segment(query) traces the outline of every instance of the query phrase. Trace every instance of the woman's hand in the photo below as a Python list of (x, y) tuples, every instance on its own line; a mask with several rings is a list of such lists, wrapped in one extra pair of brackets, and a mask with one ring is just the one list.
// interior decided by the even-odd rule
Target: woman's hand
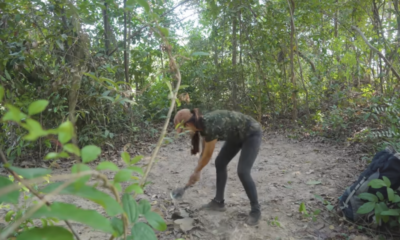
[(193, 173), (190, 178), (188, 184), (187, 182), (187, 186), (191, 186), (193, 185), (200, 180), (200, 173), (202, 172), (197, 172), (197, 171)]

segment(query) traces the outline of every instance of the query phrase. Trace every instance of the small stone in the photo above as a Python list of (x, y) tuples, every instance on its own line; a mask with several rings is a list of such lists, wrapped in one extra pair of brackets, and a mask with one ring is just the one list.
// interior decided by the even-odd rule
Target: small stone
[(193, 229), (193, 227), (194, 219), (190, 218), (185, 218), (181, 219), (178, 219), (174, 221), (175, 225), (176, 228), (184, 232), (186, 232), (192, 229)]

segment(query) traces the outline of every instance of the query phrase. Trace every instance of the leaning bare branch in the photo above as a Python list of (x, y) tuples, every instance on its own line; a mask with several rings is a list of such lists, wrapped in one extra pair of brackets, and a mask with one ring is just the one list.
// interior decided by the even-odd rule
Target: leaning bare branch
[(371, 45), (367, 39), (361, 31), (360, 29), (354, 26), (351, 26), (352, 29), (359, 33), (359, 34), (367, 45), (368, 45), (370, 49), (376, 52), (386, 63), (390, 68), (395, 76), (396, 76), (398, 80), (400, 80), (400, 76), (399, 74), (390, 62), (378, 49)]

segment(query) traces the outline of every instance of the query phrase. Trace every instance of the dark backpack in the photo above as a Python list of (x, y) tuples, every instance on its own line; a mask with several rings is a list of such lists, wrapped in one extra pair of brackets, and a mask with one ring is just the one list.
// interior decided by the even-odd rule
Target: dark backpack
[(387, 191), (385, 186), (379, 189), (375, 189), (368, 186), (369, 182), (374, 179), (382, 179), (384, 175), (390, 180), (392, 189), (398, 192), (400, 185), (400, 153), (397, 153), (393, 148), (389, 147), (384, 150), (379, 152), (373, 157), (372, 161), (364, 172), (362, 172), (357, 181), (353, 183), (353, 185), (346, 189), (343, 195), (339, 199), (339, 206), (342, 212), (347, 219), (355, 222), (361, 220), (365, 215), (357, 213), (358, 208), (363, 205), (366, 201), (358, 197), (359, 194), (366, 192), (376, 195), (379, 191), (387, 200)]

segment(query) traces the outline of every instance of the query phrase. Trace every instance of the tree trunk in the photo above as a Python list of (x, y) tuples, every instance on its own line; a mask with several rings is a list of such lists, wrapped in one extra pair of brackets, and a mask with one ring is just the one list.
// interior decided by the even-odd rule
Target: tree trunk
[[(290, 37), (290, 63), (291, 81), (293, 89), (292, 90), (292, 102), (293, 106), (292, 113), (292, 117), (293, 121), (297, 121), (297, 91), (295, 74), (294, 65), (294, 49), (295, 45), (294, 34), (295, 29), (294, 26), (294, 21), (292, 17), (290, 21), (291, 30)], [(294, 0), (290, 0), (289, 8), (290, 14), (292, 16), (294, 15), (295, 5), (293, 1)]]
[[(334, 35), (336, 39), (338, 36), (338, 10), (335, 10), (334, 19)], [(336, 0), (336, 7), (338, 7), (337, 4), (338, 4), (338, 0)]]
[(236, 34), (237, 28), (237, 18), (236, 14), (237, 13), (233, 14), (232, 25), (232, 99), (233, 109), (236, 110), (238, 105), (237, 102), (237, 78), (236, 74), (237, 70), (236, 68), (237, 62), (237, 32)]
[[(73, 123), (74, 127), (76, 123), (75, 115), (75, 111), (79, 95), (83, 73), (87, 71), (87, 61), (89, 57), (89, 36), (81, 31), (79, 20), (77, 15), (71, 18), (71, 22), (75, 22), (78, 24), (70, 24), (73, 26), (79, 26), (75, 31), (77, 36), (74, 36), (77, 40), (76, 44), (75, 44), (69, 48), (66, 59), (70, 67), (70, 81), (71, 87), (68, 98), (69, 104), (69, 120)], [(72, 139), (72, 142), (78, 147), (77, 132), (76, 126), (75, 128), (75, 134)]]
[(400, 19), (399, 4), (399, 0), (394, 0), (393, 3), (395, 10), (396, 14), (397, 26), (397, 45), (399, 45), (400, 41)]
[(108, 56), (110, 49), (109, 31), (108, 13), (107, 12), (108, 6), (105, 0), (104, 2), (104, 9), (102, 10), (103, 12), (103, 16), (104, 32), (105, 50), (105, 54)]
[[(124, 11), (124, 62), (125, 76), (125, 80), (128, 85), (129, 83), (129, 74), (128, 69), (129, 71), (128, 65), (129, 67), (129, 63), (128, 58), (129, 60), (128, 53), (128, 48), (129, 44), (127, 44), (127, 40), (129, 39), (127, 35), (128, 31), (127, 22), (127, 11)], [(126, 7), (126, 1), (128, 0), (124, 0), (124, 10)]]

